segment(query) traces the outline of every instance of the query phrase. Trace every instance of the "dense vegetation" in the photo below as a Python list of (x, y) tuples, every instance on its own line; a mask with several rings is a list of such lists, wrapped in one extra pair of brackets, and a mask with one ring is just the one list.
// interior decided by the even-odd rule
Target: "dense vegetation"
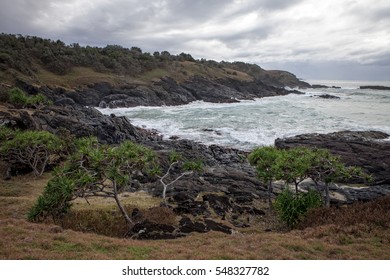
[[(297, 147), (285, 150), (274, 147), (260, 147), (251, 152), (248, 157), (251, 164), (256, 167), (257, 176), (263, 183), (268, 186), (268, 195), (269, 209), (273, 208), (272, 198), (271, 200), (273, 182), (277, 180), (283, 180), (286, 184), (286, 190), (276, 198), (276, 207), (281, 219), (290, 226), (293, 226), (299, 222), (309, 209), (321, 206), (321, 196), (316, 194), (317, 190), (309, 190), (309, 192), (304, 194), (298, 192), (298, 187), (300, 183), (306, 179), (311, 179), (318, 188), (320, 182), (325, 184), (325, 206), (330, 207), (329, 184), (331, 183), (358, 178), (369, 180), (369, 176), (362, 171), (362, 169), (353, 166), (347, 167), (342, 163), (340, 158), (331, 154), (328, 150), (322, 149), (312, 149), (304, 147)], [(293, 183), (295, 187), (295, 194), (288, 187), (289, 183)]]
[[(63, 75), (70, 72), (73, 67), (79, 66), (90, 67), (99, 72), (109, 72), (122, 75), (129, 75), (133, 76), (158, 68), (167, 68), (174, 61), (186, 61), (195, 62), (195, 60), (190, 54), (182, 53), (178, 55), (172, 55), (167, 51), (155, 52), (152, 54), (148, 52), (144, 52), (138, 47), (127, 48), (117, 45), (109, 45), (102, 47), (81, 46), (76, 43), (68, 45), (59, 40), (55, 41), (48, 39), (44, 39), (34, 36), (28, 36), (0, 34), (0, 70), (14, 69), (26, 75), (34, 75), (38, 70), (36, 66), (36, 62), (47, 70), (57, 74)], [(249, 73), (260, 75), (264, 70), (256, 65), (241, 63), (216, 62), (203, 59), (196, 61), (212, 67), (224, 67), (229, 66), (234, 69), (241, 69)]]
[(33, 171), (35, 176), (42, 176), (48, 165), (53, 164), (61, 158), (62, 153), (66, 152), (67, 146), (61, 138), (47, 131), (16, 131), (0, 125), (0, 159), (6, 162), (10, 169), (22, 169), (26, 168)]
[(43, 194), (38, 199), (36, 203), (29, 213), (29, 220), (34, 221), (42, 220), (49, 216), (56, 220), (62, 217), (69, 209), (71, 205), (71, 201), (78, 197), (87, 199), (90, 197), (105, 197), (114, 199), (127, 223), (132, 224), (133, 223), (120, 201), (119, 194), (132, 184), (138, 178), (142, 177), (142, 172), (150, 173), (155, 167), (155, 156), (153, 151), (143, 146), (127, 141), (118, 146), (100, 145), (96, 138), (82, 138), (75, 141), (76, 152), (71, 155), (64, 166), (56, 169), (53, 177), (48, 183)]
[(156, 68), (164, 66), (164, 62), (171, 60), (193, 60), (191, 56), (183, 53), (177, 56), (170, 55), (169, 52), (163, 51), (162, 53), (156, 52), (153, 55), (149, 53), (143, 53), (141, 49), (137, 47), (133, 47), (129, 49), (116, 45), (108, 45), (103, 48), (87, 46), (83, 47), (76, 43), (75, 44), (67, 45), (60, 40), (54, 41), (33, 36), (20, 36), (0, 34), (0, 69), (13, 68), (27, 75), (31, 75), (38, 70), (33, 66), (36, 60), (48, 70), (57, 74), (65, 74), (70, 72), (74, 66), (84, 66), (91, 67), (99, 72), (112, 72), (118, 74), (122, 74), (135, 75)]
[[(63, 165), (54, 170), (53, 177), (47, 184), (43, 193), (29, 212), (28, 217), (29, 221), (41, 221), (51, 216), (55, 221), (61, 219), (69, 210), (75, 198), (82, 198), (87, 200), (92, 197), (110, 198), (114, 200), (122, 216), (128, 225), (135, 225), (121, 201), (120, 194), (132, 187), (143, 183), (151, 177), (159, 177), (163, 188), (162, 199), (166, 203), (165, 195), (167, 188), (184, 176), (191, 174), (195, 171), (200, 171), (202, 167), (201, 161), (185, 161), (178, 152), (172, 152), (170, 156), (170, 166), (164, 175), (160, 176), (161, 170), (154, 151), (142, 145), (127, 140), (116, 146), (100, 144), (95, 137), (77, 139), (74, 144), (75, 150)], [(179, 168), (179, 175), (171, 175), (172, 168)]]

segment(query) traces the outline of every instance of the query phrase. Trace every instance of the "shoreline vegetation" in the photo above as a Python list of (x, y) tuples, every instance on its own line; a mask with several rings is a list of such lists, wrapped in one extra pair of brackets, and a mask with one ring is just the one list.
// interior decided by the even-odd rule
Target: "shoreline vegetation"
[[(232, 63), (193, 59), (189, 54), (172, 55), (165, 51), (149, 54), (136, 47), (129, 49), (118, 46), (100, 48), (71, 45), (36, 37), (1, 34), (0, 63), (0, 115), (2, 151), (0, 171), (8, 176), (0, 178), (0, 259), (389, 259), (389, 220), (390, 175), (386, 172), (390, 157), (389, 144), (376, 141), (390, 136), (379, 132), (345, 132), (323, 135), (304, 135), (275, 141), (276, 149), (292, 149), (297, 146), (326, 148), (348, 166), (360, 166), (374, 178), (371, 183), (354, 180), (327, 185), (321, 183), (317, 186), (321, 192), (329, 191), (331, 207), (308, 210), (291, 229), (267, 205), (282, 196), (285, 184), (279, 181), (272, 182), (273, 190), (258, 178), (264, 168), (256, 157), (257, 169), (249, 164), (246, 152), (214, 145), (207, 146), (184, 139), (163, 140), (153, 132), (134, 127), (126, 117), (105, 116), (92, 107), (126, 107), (144, 105), (177, 105), (199, 100), (211, 102), (233, 102), (237, 99), (249, 99), (300, 92), (284, 90), (285, 87), (311, 87), (290, 73), (283, 71), (267, 71), (255, 65), (238, 62)], [(297, 164), (297, 169), (286, 172), (287, 165), (270, 165), (272, 176), (278, 179), (299, 169), (309, 171), (301, 166), (308, 161), (295, 161), (287, 157), (279, 163)], [(55, 215), (50, 214), (40, 223), (29, 223), (26, 218), (30, 209), (53, 209), (53, 200), (59, 202)], [(318, 184), (303, 178), (295, 187), (301, 193), (305, 193)], [(95, 137), (90, 146), (73, 146), (76, 142), (91, 136)], [(54, 195), (45, 201), (39, 198), (45, 191)], [(74, 181), (81, 187), (73, 198)], [(41, 158), (45, 161), (37, 161), (34, 152)], [(71, 208), (60, 208), (70, 202)], [(284, 199), (296, 199), (285, 194)], [(36, 168), (35, 176), (29, 172)]]

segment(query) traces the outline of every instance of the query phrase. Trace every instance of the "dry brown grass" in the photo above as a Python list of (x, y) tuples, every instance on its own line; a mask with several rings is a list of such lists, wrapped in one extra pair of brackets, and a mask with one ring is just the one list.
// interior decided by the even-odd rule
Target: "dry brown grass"
[(83, 67), (74, 67), (71, 72), (65, 75), (57, 75), (38, 66), (36, 67), (40, 70), (37, 73), (37, 77), (40, 82), (46, 85), (58, 87), (62, 87), (66, 89), (70, 89), (78, 87), (82, 87), (91, 84), (105, 82), (118, 86), (131, 83), (134, 84), (143, 84), (143, 82), (132, 77), (116, 75), (111, 73), (103, 73), (97, 72), (91, 68)]
[(328, 224), (332, 224), (342, 226), (353, 226), (363, 224), (373, 227), (390, 228), (390, 196), (386, 196), (366, 203), (357, 203), (353, 205), (339, 208), (334, 207), (317, 209), (310, 212), (305, 221), (301, 223), (300, 228), (311, 227)]
[[(368, 224), (358, 223), (343, 227), (334, 223), (323, 225), (314, 225), (305, 229), (288, 232), (265, 232), (263, 226), (272, 221), (273, 216), (258, 218), (259, 227), (253, 227), (243, 230), (238, 230), (234, 235), (226, 235), (222, 233), (214, 232), (203, 234), (192, 234), (187, 237), (174, 240), (161, 240), (145, 241), (124, 239), (66, 229), (60, 226), (52, 224), (38, 224), (30, 223), (25, 220), (26, 213), (42, 190), (50, 176), (46, 174), (43, 178), (36, 179), (30, 175), (20, 176), (9, 181), (0, 180), (0, 259), (390, 259), (389, 241), (390, 229), (380, 226), (374, 227)], [(96, 204), (89, 206), (83, 202), (75, 205), (74, 220), (80, 223), (92, 218), (102, 221), (101, 213), (113, 213), (111, 202), (107, 202)], [(127, 207), (135, 207), (135, 201), (140, 201), (139, 205), (152, 205), (150, 212), (144, 212), (150, 219), (173, 218), (167, 213), (162, 213), (154, 198), (144, 197), (143, 201), (138, 197), (125, 197), (134, 204)], [(103, 224), (107, 228), (120, 226), (114, 224), (114, 216), (107, 215), (107, 224), (100, 222), (100, 228)]]
[[(211, 79), (216, 79), (231, 78), (242, 81), (250, 81), (254, 79), (247, 74), (239, 71), (227, 68), (222, 68), (210, 67), (197, 63), (186, 61), (184, 62), (177, 62), (170, 65), (167, 69), (157, 68), (142, 74), (137, 77), (123, 76), (110, 73), (101, 73), (86, 67), (74, 67), (71, 72), (65, 75), (58, 75), (46, 70), (38, 65), (35, 67), (39, 70), (36, 75), (37, 81), (46, 85), (57, 87), (62, 87), (69, 90), (79, 87), (86, 86), (90, 84), (104, 82), (110, 83), (111, 85), (118, 86), (129, 84), (137, 84), (141, 85), (150, 83), (158, 80), (166, 76), (169, 76), (178, 82), (182, 82), (195, 75), (207, 77)], [(25, 78), (28, 80), (31, 78), (27, 77)]]

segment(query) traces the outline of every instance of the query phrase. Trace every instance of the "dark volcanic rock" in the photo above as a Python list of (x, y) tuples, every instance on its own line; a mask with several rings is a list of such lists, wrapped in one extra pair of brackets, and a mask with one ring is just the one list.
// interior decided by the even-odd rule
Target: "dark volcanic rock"
[(175, 227), (170, 225), (154, 223), (147, 220), (137, 223), (133, 227), (125, 236), (136, 239), (145, 239), (149, 240), (166, 239), (173, 239), (184, 236), (184, 234), (177, 232)]
[(189, 233), (193, 232), (204, 233), (210, 231), (210, 230), (204, 223), (198, 222), (193, 222), (190, 218), (186, 217), (184, 217), (180, 220), (179, 225), (180, 225), (179, 228), (180, 232), (185, 233)]
[(209, 211), (206, 203), (198, 201), (186, 201), (179, 203), (178, 206), (173, 209), (174, 212), (179, 215), (184, 214), (190, 214), (193, 216), (210, 216), (210, 212)]
[(145, 130), (133, 126), (126, 117), (117, 117), (113, 115), (109, 116), (104, 115), (94, 108), (75, 106), (71, 107), (53, 106), (47, 106), (47, 107), (35, 110), (31, 115), (27, 110), (10, 110), (10, 112), (0, 112), (0, 123), (12, 127), (22, 129), (32, 129), (45, 130), (54, 133), (61, 129), (67, 129), (73, 134), (78, 137), (92, 136), (96, 136), (101, 142), (110, 144), (119, 143), (125, 140), (131, 140), (139, 142), (158, 138), (157, 136)]
[(320, 95), (317, 95), (315, 96), (321, 98), (326, 99), (340, 99), (340, 97), (328, 94), (324, 94)]
[(202, 222), (194, 222), (188, 217), (184, 216), (179, 222), (179, 225), (175, 226), (157, 223), (146, 220), (137, 223), (126, 233), (126, 237), (135, 239), (148, 240), (169, 239), (173, 239), (183, 237), (192, 232), (205, 233), (211, 231), (217, 231), (229, 234), (233, 233), (233, 228), (210, 219), (206, 219)]
[(206, 219), (205, 222), (205, 223), (210, 230), (224, 232), (222, 233), (231, 234), (233, 232), (232, 228), (229, 227), (223, 224), (215, 222), (215, 221), (210, 219)]
[(82, 107), (76, 108), (52, 107), (48, 107), (44, 109), (37, 111), (31, 116), (37, 125), (37, 128), (47, 130), (51, 132), (55, 132), (60, 128), (65, 128), (78, 137), (92, 136), (96, 136), (101, 142), (110, 144), (117, 143), (127, 140), (140, 141), (140, 140), (149, 137), (146, 132), (133, 126), (126, 117), (107, 116), (102, 114), (94, 108)]
[(103, 107), (108, 107), (112, 108), (121, 107), (148, 106), (177, 105), (186, 104), (198, 100), (202, 100), (207, 102), (224, 103), (238, 102), (239, 99), (250, 99), (268, 96), (282, 95), (289, 94), (290, 91), (280, 88), (264, 84), (260, 81), (242, 81), (231, 79), (210, 80), (199, 76), (195, 76), (180, 84), (171, 78), (166, 77), (149, 85), (130, 85), (119, 87), (115, 87), (107, 83), (97, 83), (84, 88), (80, 88), (69, 91), (62, 88), (42, 88), (42, 92), (51, 99), (58, 105), (73, 105), (73, 103), (84, 106)]
[(327, 134), (306, 134), (284, 139), (278, 139), (275, 141), (275, 145), (280, 148), (287, 148), (297, 146), (305, 146), (330, 149), (329, 150), (333, 153), (340, 156), (344, 163), (351, 166), (359, 166), (373, 175), (376, 184), (390, 184), (390, 141), (382, 141), (389, 137), (389, 135), (385, 133), (376, 131), (343, 131)]
[(324, 85), (317, 84), (313, 84), (312, 86), (311, 84), (311, 88), (317, 89), (326, 88), (330, 88), (328, 86)]
[(373, 86), (367, 85), (369, 86), (360, 86), (360, 89), (366, 89), (381, 90), (390, 90), (390, 87), (384, 86)]
[(229, 198), (230, 197), (212, 194), (208, 194), (203, 196), (203, 201), (207, 201), (209, 203), (210, 207), (214, 209), (215, 213), (219, 216), (223, 217), (228, 213), (232, 211), (233, 207), (233, 206)]

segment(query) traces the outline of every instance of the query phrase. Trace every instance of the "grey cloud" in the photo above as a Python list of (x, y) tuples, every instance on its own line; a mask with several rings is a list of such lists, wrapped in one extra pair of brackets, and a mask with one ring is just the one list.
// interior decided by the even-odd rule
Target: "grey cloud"
[(289, 71), (295, 74), (299, 78), (307, 80), (313, 79), (314, 80), (318, 79), (331, 80), (368, 80), (387, 81), (390, 74), (390, 65), (383, 66), (363, 64), (351, 61), (342, 61), (331, 60), (327, 61), (314, 61), (298, 62), (276, 63), (258, 63), (266, 69), (281, 69)]
[(300, 2), (303, 2), (303, 0), (260, 0), (259, 3), (259, 7), (268, 10), (275, 10), (284, 9), (292, 6), (295, 5)]
[[(83, 45), (104, 46), (108, 44), (118, 44), (126, 47), (137, 46), (148, 52), (167, 50), (173, 53), (187, 52), (198, 58), (204, 57), (217, 60), (223, 59), (231, 61), (243, 59), (247, 62), (258, 62), (260, 66), (280, 67), (304, 75), (324, 74), (328, 71), (339, 74), (344, 71), (360, 75), (374, 73), (384, 73), (389, 74), (390, 54), (387, 50), (390, 26), (390, 4), (380, 0), (377, 5), (368, 1), (338, 1), (336, 5), (341, 9), (340, 22), (347, 22), (346, 26), (335, 22), (336, 33), (324, 33), (324, 43), (319, 39), (312, 41), (311, 29), (306, 29), (307, 24), (318, 30), (329, 26), (329, 21), (323, 20), (331, 11), (324, 11), (323, 17), (311, 17), (306, 9), (298, 18), (283, 17), (284, 13), (294, 6), (308, 2), (315, 3), (314, 0), (227, 0), (156, 0), (150, 1), (132, 0), (86, 1), (82, 6), (60, 12), (58, 6), (77, 2), (79, 6), (81, 1), (71, 0), (0, 0), (0, 32), (39, 36), (54, 39), (60, 39), (68, 43), (78, 42)], [(333, 61), (344, 57), (355, 62)], [(251, 15), (249, 24), (239, 24)], [(233, 23), (238, 22), (236, 28), (227, 29)], [(219, 45), (225, 51), (214, 49)], [(383, 38), (378, 38), (376, 34), (382, 34)], [(360, 65), (358, 61), (366, 63)]]
[[(381, 66), (390, 66), (390, 50), (387, 50), (387, 51), (380, 53), (375, 53), (369, 56), (368, 59), (371, 62), (365, 64), (370, 65), (376, 66), (374, 65)], [(389, 76), (390, 78), (390, 75)]]
[(347, 7), (346, 12), (359, 18), (363, 20), (367, 20), (377, 22), (381, 20), (385, 20), (390, 21), (390, 7), (388, 6), (382, 7), (384, 6), (378, 5), (377, 4), (377, 3), (367, 6), (368, 5), (359, 5), (359, 2), (356, 2)]
[(40, 33), (38, 29), (37, 31), (31, 24), (31, 22), (35, 17), (40, 16), (47, 6), (50, 4), (51, 0), (36, 1), (20, 0), (2, 0), (0, 3), (0, 26), (3, 32), (14, 33), (27, 34), (31, 35), (31, 32), (35, 34)]
[(231, 1), (217, 0), (209, 1), (211, 0), (200, 0), (196, 1), (190, 0), (175, 0), (171, 1), (166, 1), (166, 8), (169, 10), (170, 14), (169, 16), (175, 18), (173, 19), (180, 18), (187, 18), (199, 20), (204, 20), (209, 19), (214, 17), (218, 17), (218, 13), (222, 12), (225, 7), (229, 5)]

